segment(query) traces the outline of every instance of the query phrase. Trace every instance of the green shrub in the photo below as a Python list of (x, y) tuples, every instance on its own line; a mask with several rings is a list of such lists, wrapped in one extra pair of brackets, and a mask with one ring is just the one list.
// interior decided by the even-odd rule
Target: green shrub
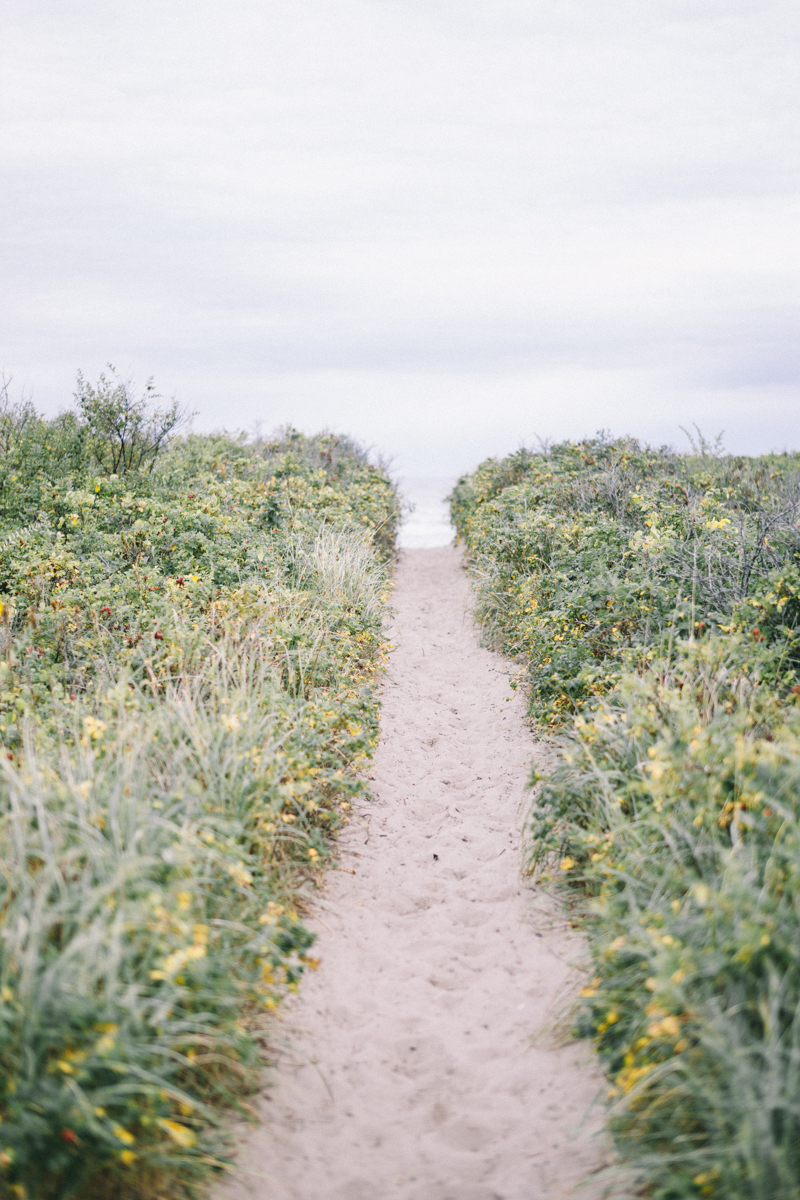
[[(344, 820), (377, 739), (377, 703), (371, 680), (383, 656), (388, 566), (398, 513), (394, 486), (354, 445), (330, 435), (309, 440), (290, 430), (271, 442), (223, 436), (180, 438), (143, 469), (97, 476), (89, 441), (73, 469), (59, 476), (37, 451), (19, 463), (39, 489), (35, 520), (8, 505), (0, 548), (0, 1094), (0, 1194), (33, 1199), (192, 1194), (227, 1160), (224, 1112), (257, 1086), (264, 1021), (309, 965), (312, 937), (302, 924), (303, 897), (332, 851), (331, 835)], [(47, 444), (53, 425), (37, 417), (39, 446)]]
[(765, 688), (759, 662), (748, 641), (721, 637), (679, 647), (671, 664), (657, 663), (641, 677), (626, 676), (612, 699), (578, 721), (560, 766), (537, 794), (531, 824), (533, 862), (566, 878), (586, 903), (596, 976), (584, 993), (583, 1032), (594, 1036), (612, 1077), (612, 1124), (625, 1154), (661, 1196), (793, 1196), (800, 1180), (800, 1061), (797, 1038), (800, 1016), (800, 714)]
[(531, 869), (556, 880), (587, 931), (595, 976), (582, 995), (577, 1031), (593, 1038), (610, 1076), (610, 1122), (624, 1164), (643, 1194), (666, 1200), (702, 1196), (795, 1200), (800, 1194), (800, 697), (797, 458), (744, 461), (688, 457), (601, 441), (485, 465), (454, 492), (454, 511), (471, 556), (482, 613), (493, 636), (519, 659), (535, 715), (560, 731), (561, 762), (545, 781), (535, 774), (528, 844)]
[(524, 450), (499, 463), (490, 459), (457, 485), (451, 498), (454, 523), (470, 554), (481, 620), (500, 648), (519, 660), (536, 718), (556, 726), (590, 699), (610, 693), (624, 670), (640, 669), (650, 653), (659, 653), (677, 638), (699, 636), (730, 621), (733, 611), (776, 571), (792, 560), (800, 547), (800, 456), (777, 456), (763, 460), (690, 458), (642, 447), (632, 439), (560, 445), (538, 455)]

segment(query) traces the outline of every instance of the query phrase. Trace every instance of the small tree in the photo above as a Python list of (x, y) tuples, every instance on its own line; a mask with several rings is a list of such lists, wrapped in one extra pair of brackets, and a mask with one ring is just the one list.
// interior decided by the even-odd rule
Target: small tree
[(158, 455), (190, 415), (173, 399), (167, 407), (153, 407), (162, 397), (156, 393), (152, 378), (148, 380), (141, 398), (134, 397), (132, 382), (118, 380), (114, 367), (109, 364), (110, 378), (101, 373), (97, 386), (90, 385), (79, 371), (75, 396), (82, 421), (86, 428), (91, 451), (100, 468), (107, 474), (121, 474), (143, 470), (152, 471)]
[(4, 375), (0, 377), (0, 453), (5, 459), (17, 452), (19, 445), (29, 440), (32, 431), (40, 422), (32, 402), (24, 397), (15, 402), (11, 400), (10, 392), (11, 378)]

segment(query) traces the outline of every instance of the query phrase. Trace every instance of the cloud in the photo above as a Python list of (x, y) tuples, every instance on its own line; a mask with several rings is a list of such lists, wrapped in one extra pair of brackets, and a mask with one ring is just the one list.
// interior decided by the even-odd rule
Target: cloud
[(790, 0), (537, 0), (461, 0), (433, 5), (412, 0), (273, 0), (267, 5), (222, 0), (11, 1), (8, 11), (0, 145), (7, 182), (0, 200), (5, 286), (0, 303), (1, 362), (51, 410), (68, 400), (76, 368), (95, 373), (110, 359), (188, 400), (204, 427), (256, 419), (345, 427), (402, 455), (406, 471), (441, 454), (447, 470), (517, 437), (578, 435), (602, 426), (675, 437), (678, 423), (732, 414), (754, 450), (796, 440), (797, 362), (794, 348), (800, 268), (797, 236), (799, 9)]

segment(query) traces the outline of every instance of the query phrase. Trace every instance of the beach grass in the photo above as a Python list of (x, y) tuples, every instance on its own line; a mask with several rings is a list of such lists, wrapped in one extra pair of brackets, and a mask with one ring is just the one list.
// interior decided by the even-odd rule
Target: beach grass
[[(365, 785), (363, 770), (376, 744), (378, 705), (373, 680), (383, 658), (391, 556), (399, 509), (394, 485), (353, 442), (329, 434), (310, 439), (289, 429), (269, 440), (225, 435), (173, 435), (123, 471), (98, 442), (109, 430), (79, 409), (50, 421), (6, 398), (1, 421), (6, 450), (0, 480), (0, 887), (0, 1194), (21, 1200), (196, 1195), (230, 1163), (227, 1113), (249, 1113), (247, 1097), (258, 1085), (273, 1010), (315, 962), (302, 911), (335, 852), (335, 833)], [(138, 434), (148, 444), (149, 397)], [(126, 398), (105, 388), (119, 408)]]
[(686, 1197), (792, 1200), (800, 1194), (800, 639), (800, 459), (793, 454), (747, 459), (724, 456), (702, 442), (686, 457), (631, 441), (601, 438), (488, 461), (457, 485), (452, 498), (454, 520), (467, 548), (486, 635), (513, 657), (535, 721), (558, 741), (559, 764), (545, 780), (534, 774), (528, 833), (529, 868), (555, 884), (588, 936), (594, 975), (582, 994), (575, 1030), (593, 1040), (609, 1074), (609, 1121), (619, 1152), (617, 1181), (630, 1192), (670, 1200)]

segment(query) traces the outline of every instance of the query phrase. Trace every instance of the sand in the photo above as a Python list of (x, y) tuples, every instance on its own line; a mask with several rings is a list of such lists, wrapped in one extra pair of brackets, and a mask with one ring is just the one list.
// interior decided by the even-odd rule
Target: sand
[[(606, 1151), (596, 1099), (603, 1080), (585, 1045), (552, 1037), (553, 1019), (581, 983), (582, 940), (564, 924), (547, 893), (522, 877), (520, 834), (530, 762), (545, 751), (525, 724), (522, 697), (509, 701), (508, 663), (480, 645), (469, 611), (469, 588), (458, 551), (448, 548), (404, 551), (397, 572), (392, 654), (384, 686), (381, 741), (374, 762), (374, 801), (364, 801), (342, 837), (340, 869), (332, 873), (308, 923), (317, 930), (320, 965), (282, 1015), (275, 1041), (285, 1043), (260, 1104), (262, 1124), (245, 1136), (238, 1161), (243, 1171), (217, 1194), (228, 1200), (531, 1200), (566, 1196), (603, 1162)], [(592, 1185), (576, 1194), (597, 1195)]]

